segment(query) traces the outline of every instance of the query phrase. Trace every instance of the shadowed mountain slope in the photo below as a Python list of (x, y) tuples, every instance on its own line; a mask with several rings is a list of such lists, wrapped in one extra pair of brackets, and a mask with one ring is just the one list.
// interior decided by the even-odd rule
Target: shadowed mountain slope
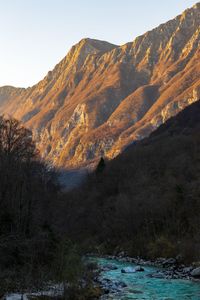
[(120, 251), (127, 251), (131, 257), (140, 256), (148, 258), (167, 257), (175, 257), (179, 254), (186, 261), (199, 261), (200, 241), (199, 237), (200, 227), (200, 187), (199, 183), (200, 169), (200, 100), (186, 108), (177, 115), (168, 120), (157, 129), (148, 137), (129, 146), (124, 152), (114, 159), (106, 162), (105, 167), (99, 172), (90, 175), (85, 185), (77, 190), (66, 205), (71, 213), (76, 212), (76, 219), (67, 219), (67, 226), (73, 228), (72, 223), (75, 227), (75, 233), (82, 237), (87, 237), (89, 241), (94, 240), (101, 244), (99, 248), (106, 252)]

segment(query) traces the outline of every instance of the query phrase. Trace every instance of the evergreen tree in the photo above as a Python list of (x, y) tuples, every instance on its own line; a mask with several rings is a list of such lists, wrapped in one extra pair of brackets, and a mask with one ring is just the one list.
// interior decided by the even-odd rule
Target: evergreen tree
[(98, 173), (102, 173), (105, 168), (106, 164), (105, 165), (105, 161), (103, 157), (102, 156), (97, 166), (96, 171), (97, 175)]

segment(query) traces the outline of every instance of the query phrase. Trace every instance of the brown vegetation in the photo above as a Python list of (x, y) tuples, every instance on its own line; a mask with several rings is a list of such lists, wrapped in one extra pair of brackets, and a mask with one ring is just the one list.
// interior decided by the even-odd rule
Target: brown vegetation
[(86, 248), (94, 249), (97, 245), (100, 252), (112, 252), (117, 249), (127, 250), (131, 255), (136, 256), (156, 257), (161, 256), (169, 257), (181, 254), (186, 261), (199, 260), (200, 237), (200, 187), (199, 183), (200, 171), (200, 138), (199, 134), (200, 124), (200, 102), (197, 102), (186, 109), (176, 117), (171, 119), (163, 125), (148, 138), (131, 146), (120, 156), (111, 162), (107, 162), (103, 170), (90, 176), (86, 185), (79, 191), (71, 193), (67, 200), (63, 195), (62, 210), (69, 213), (65, 214), (64, 230), (75, 239), (80, 239)]
[(22, 293), (26, 291), (39, 290), (46, 288), (50, 282), (54, 283), (62, 283), (65, 287), (62, 299), (90, 299), (89, 295), (93, 293), (99, 293), (98, 288), (93, 289), (93, 282), (94, 270), (88, 270), (86, 264), (82, 261), (80, 249), (68, 240), (65, 234), (61, 235), (60, 231), (53, 219), (61, 213), (53, 214), (59, 198), (60, 191), (55, 171), (41, 160), (38, 152), (33, 141), (31, 132), (23, 127), (21, 123), (13, 119), (1, 117), (0, 122), (0, 238), (0, 294), (16, 291)]

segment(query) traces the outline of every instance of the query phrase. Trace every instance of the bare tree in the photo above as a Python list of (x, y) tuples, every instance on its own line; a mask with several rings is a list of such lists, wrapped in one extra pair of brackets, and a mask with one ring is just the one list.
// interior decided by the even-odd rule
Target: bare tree
[(31, 131), (23, 127), (21, 123), (18, 121), (14, 119), (1, 117), (0, 120), (0, 148), (1, 154), (8, 156), (6, 157), (11, 157), (16, 160), (25, 161), (31, 160), (31, 159), (35, 158), (38, 154), (38, 152), (32, 139), (32, 135)]

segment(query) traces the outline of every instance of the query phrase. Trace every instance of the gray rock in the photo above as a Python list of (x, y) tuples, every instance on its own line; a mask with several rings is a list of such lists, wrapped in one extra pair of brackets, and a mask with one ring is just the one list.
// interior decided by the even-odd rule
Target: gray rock
[(141, 272), (145, 271), (143, 270), (145, 269), (140, 266), (138, 266), (134, 268), (130, 266), (131, 267), (126, 267), (122, 269), (121, 268), (121, 273), (130, 273)]
[(159, 257), (161, 258), (157, 258), (155, 262), (155, 263), (159, 264), (163, 264), (166, 260), (165, 258)]
[(137, 266), (135, 269), (136, 272), (143, 272), (144, 270), (145, 269), (140, 266)]
[(154, 273), (147, 274), (146, 277), (152, 278), (163, 279), (167, 278), (167, 277), (171, 275), (166, 273), (168, 272), (165, 272), (165, 273), (161, 271), (158, 271)]
[(149, 260), (150, 261), (144, 261), (142, 264), (142, 265), (147, 266), (153, 265), (151, 264), (153, 263)]
[(161, 279), (165, 279), (166, 276), (162, 273), (156, 273), (152, 274), (153, 279), (154, 278)]
[(135, 273), (136, 272), (135, 268), (131, 267), (126, 267), (122, 269), (121, 268), (121, 273)]
[(121, 281), (115, 281), (113, 282), (109, 279), (105, 278), (100, 281), (100, 285), (104, 291), (105, 295), (106, 294), (121, 292), (122, 289), (128, 286), (123, 282)]
[(182, 272), (185, 274), (191, 273), (193, 269), (193, 267), (189, 266), (191, 267), (187, 267), (183, 268)]
[(195, 269), (191, 272), (191, 276), (194, 277), (200, 277), (200, 267), (199, 267)]
[(119, 253), (118, 256), (120, 258), (127, 256), (125, 255), (127, 254), (123, 251)]
[(101, 270), (107, 272), (105, 271), (117, 270), (118, 269), (115, 265), (111, 264), (106, 264), (108, 265), (102, 266)]
[(131, 262), (135, 264), (137, 264), (138, 260), (139, 259), (133, 258), (131, 258)]
[(128, 286), (122, 281), (116, 283), (119, 288), (124, 288)]
[(171, 258), (164, 260), (162, 263), (163, 266), (171, 266), (175, 265), (177, 261), (175, 260), (177, 259)]

